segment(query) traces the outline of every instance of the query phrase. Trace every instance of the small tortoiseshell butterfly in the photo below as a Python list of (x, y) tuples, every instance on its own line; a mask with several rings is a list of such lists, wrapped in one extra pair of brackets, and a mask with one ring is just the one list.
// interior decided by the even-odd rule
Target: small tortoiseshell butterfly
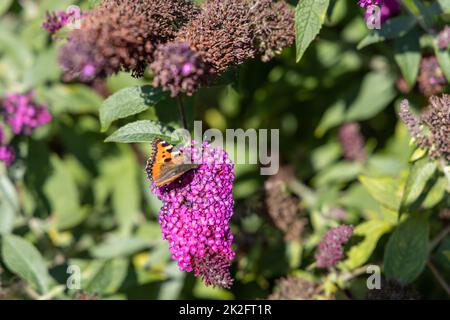
[(175, 152), (174, 146), (161, 139), (157, 138), (152, 142), (152, 154), (150, 158), (147, 162), (146, 170), (149, 180), (155, 183), (156, 187), (160, 187), (174, 181), (190, 170), (197, 168), (199, 164), (190, 163), (186, 163), (183, 154), (180, 152)]

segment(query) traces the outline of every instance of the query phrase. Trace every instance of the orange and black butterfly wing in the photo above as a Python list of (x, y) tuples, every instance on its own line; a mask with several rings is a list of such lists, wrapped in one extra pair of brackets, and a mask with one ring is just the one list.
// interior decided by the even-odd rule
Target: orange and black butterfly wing
[(191, 169), (198, 168), (197, 164), (184, 163), (181, 155), (173, 153), (173, 146), (164, 140), (158, 138), (153, 141), (152, 146), (152, 155), (147, 164), (146, 170), (150, 181), (154, 182), (157, 187), (159, 187), (169, 183), (175, 180)]

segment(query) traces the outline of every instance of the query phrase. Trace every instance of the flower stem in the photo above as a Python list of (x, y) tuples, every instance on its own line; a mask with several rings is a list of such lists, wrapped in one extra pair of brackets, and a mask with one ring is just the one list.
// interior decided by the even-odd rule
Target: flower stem
[(187, 130), (188, 129), (187, 125), (187, 121), (185, 111), (184, 103), (182, 97), (179, 95), (178, 94), (177, 101), (178, 99), (178, 104), (180, 115), (182, 122), (183, 128)]
[(445, 280), (433, 264), (429, 261), (428, 260), (427, 265), (430, 269), (436, 279), (445, 291), (446, 292), (449, 297), (450, 295), (450, 287), (446, 282)]

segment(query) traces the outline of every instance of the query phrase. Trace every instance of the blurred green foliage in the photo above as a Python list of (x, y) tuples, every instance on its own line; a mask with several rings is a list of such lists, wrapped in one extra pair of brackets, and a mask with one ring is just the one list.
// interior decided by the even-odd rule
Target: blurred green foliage
[[(407, 94), (400, 93), (395, 84), (402, 74), (411, 87), (415, 84), (422, 50), (434, 49), (426, 45), (426, 37), (417, 22), (423, 12), (405, 14), (392, 20), (388, 29), (370, 32), (355, 1), (332, 1), (321, 31), (305, 26), (296, 29), (311, 32), (301, 38), (300, 62), (296, 64), (296, 50), (290, 47), (278, 58), (265, 64), (255, 60), (229, 72), (218, 85), (202, 89), (192, 98), (186, 99), (189, 118), (203, 120), (204, 128), (280, 128), (280, 159), (295, 168), (297, 182), (287, 192), (299, 199), (299, 216), (307, 220), (307, 226), (300, 238), (287, 241), (264, 212), (263, 188), (266, 177), (260, 175), (257, 165), (236, 165), (235, 198), (237, 202), (232, 225), (237, 256), (232, 272), (236, 282), (231, 290), (208, 288), (190, 274), (180, 272), (161, 236), (157, 218), (160, 202), (150, 193), (143, 162), (150, 152), (148, 143), (132, 144), (104, 143), (105, 138), (115, 142), (148, 141), (163, 133), (155, 121), (179, 128), (176, 101), (149, 87), (151, 74), (138, 80), (123, 72), (101, 84), (113, 96), (105, 100), (97, 85), (62, 82), (57, 53), (62, 41), (52, 41), (40, 26), (47, 10), (62, 10), (74, 3), (88, 9), (93, 1), (53, 0), (1, 0), (0, 8), (0, 96), (8, 92), (35, 91), (40, 102), (47, 103), (54, 118), (53, 122), (35, 132), (32, 137), (15, 141), (19, 157), (14, 166), (0, 171), (0, 294), (8, 298), (72, 298), (76, 292), (65, 287), (72, 274), (68, 273), (68, 265), (78, 265), (81, 271), (81, 292), (109, 299), (202, 299), (265, 298), (273, 291), (277, 278), (295, 275), (314, 281), (324, 288), (323, 297), (338, 295), (343, 288), (355, 298), (365, 298), (364, 282), (341, 279), (368, 264), (384, 266), (385, 275), (415, 285), (424, 298), (446, 298), (445, 293), (425, 266), (431, 260), (449, 282), (449, 235), (436, 244), (431, 241), (446, 227), (437, 214), (450, 205), (448, 177), (444, 177), (441, 164), (428, 161), (424, 154), (417, 156), (405, 126), (399, 122), (396, 112), (400, 99), (407, 98), (418, 109), (426, 104), (426, 99), (413, 90)], [(330, 273), (311, 268), (316, 246), (326, 230), (340, 223), (353, 224), (356, 228), (345, 259)], [(344, 160), (337, 132), (342, 123), (359, 122), (366, 140), (367, 161), (362, 162)], [(341, 223), (326, 214), (333, 208), (342, 208), (349, 214)], [(450, 11), (445, 1), (441, 1), (440, 23), (447, 23)], [(134, 134), (116, 130), (127, 124), (133, 126)], [(141, 92), (146, 90), (151, 99), (143, 101)]]

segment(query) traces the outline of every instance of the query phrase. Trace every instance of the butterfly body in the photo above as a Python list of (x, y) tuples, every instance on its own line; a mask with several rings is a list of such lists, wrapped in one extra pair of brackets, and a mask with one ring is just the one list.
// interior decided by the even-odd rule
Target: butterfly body
[(183, 154), (174, 150), (174, 146), (163, 140), (158, 138), (153, 141), (152, 146), (152, 155), (147, 163), (146, 170), (149, 179), (153, 182), (156, 187), (160, 187), (168, 184), (174, 181), (190, 170), (197, 168), (199, 164), (190, 163), (186, 162)]

